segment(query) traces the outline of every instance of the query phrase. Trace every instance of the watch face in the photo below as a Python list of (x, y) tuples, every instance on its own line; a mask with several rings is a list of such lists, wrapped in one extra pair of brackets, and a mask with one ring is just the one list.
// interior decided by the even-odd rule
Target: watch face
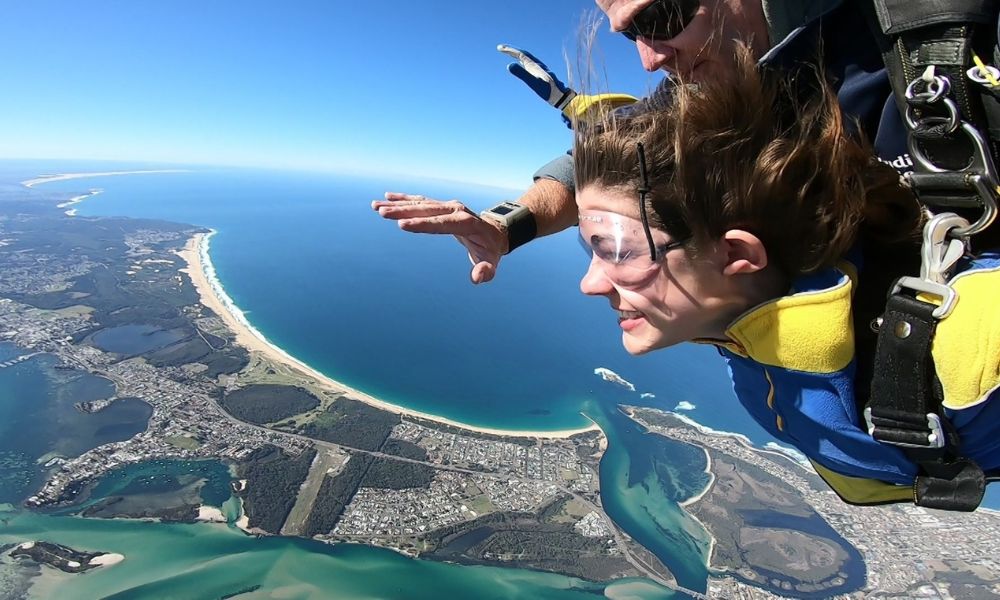
[(504, 205), (499, 205), (493, 208), (489, 211), (499, 215), (505, 215), (515, 210), (512, 207)]

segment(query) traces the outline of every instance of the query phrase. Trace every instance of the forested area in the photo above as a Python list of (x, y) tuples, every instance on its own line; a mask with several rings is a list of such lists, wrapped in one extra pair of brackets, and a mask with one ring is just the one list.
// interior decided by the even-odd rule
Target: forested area
[(428, 487), (433, 479), (435, 470), (430, 466), (416, 463), (399, 461), (381, 457), (376, 457), (361, 484), (364, 487), (391, 489), (423, 488)]
[(329, 406), (326, 411), (299, 429), (299, 433), (309, 437), (357, 449), (373, 451), (379, 450), (394, 428), (400, 421), (400, 416), (379, 409), (359, 401), (344, 397), (340, 397)]
[(319, 534), (325, 534), (331, 531), (356, 492), (374, 459), (367, 454), (353, 453), (341, 472), (333, 477), (325, 477), (312, 509), (306, 521), (302, 535), (309, 537)]
[(244, 506), (251, 527), (257, 527), (271, 533), (278, 533), (283, 525), (297, 498), (299, 488), (305, 479), (316, 453), (316, 449), (311, 447), (297, 456), (289, 456), (277, 447), (268, 445), (253, 452), (239, 467), (241, 477), (248, 481), (242, 494)]
[(303, 388), (284, 385), (267, 384), (245, 386), (228, 394), (221, 401), (222, 407), (237, 418), (251, 423), (260, 424), (272, 423), (316, 408), (320, 403), (316, 397)]

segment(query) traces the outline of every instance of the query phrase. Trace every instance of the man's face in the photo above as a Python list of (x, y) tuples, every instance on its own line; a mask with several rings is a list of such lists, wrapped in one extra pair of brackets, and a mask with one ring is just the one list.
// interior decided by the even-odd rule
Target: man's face
[[(767, 24), (760, 0), (703, 0), (691, 20), (681, 32), (669, 39), (655, 39), (639, 36), (635, 42), (642, 64), (647, 71), (667, 70), (686, 81), (695, 82), (714, 76), (724, 76), (731, 71), (734, 61), (736, 44), (742, 42), (749, 45), (754, 55), (760, 57), (770, 46)], [(613, 31), (627, 30), (635, 16), (657, 0), (595, 0), (608, 17)]]

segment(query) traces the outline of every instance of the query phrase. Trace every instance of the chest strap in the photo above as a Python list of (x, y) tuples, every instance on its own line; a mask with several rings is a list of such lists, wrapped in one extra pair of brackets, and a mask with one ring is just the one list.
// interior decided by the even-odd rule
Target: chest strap
[(985, 493), (986, 479), (982, 469), (973, 461), (959, 455), (960, 439), (942, 410), (943, 390), (937, 377), (932, 352), (932, 345), (938, 323), (950, 315), (959, 300), (957, 293), (948, 283), (956, 264), (967, 254), (968, 242), (954, 233), (968, 227), (968, 221), (951, 212), (932, 217), (924, 228), (920, 277), (900, 277), (891, 290), (879, 327), (869, 403), (864, 412), (869, 432), (877, 441), (899, 447), (918, 468), (918, 475), (914, 483), (914, 503), (923, 506), (950, 510), (971, 511), (978, 507)]

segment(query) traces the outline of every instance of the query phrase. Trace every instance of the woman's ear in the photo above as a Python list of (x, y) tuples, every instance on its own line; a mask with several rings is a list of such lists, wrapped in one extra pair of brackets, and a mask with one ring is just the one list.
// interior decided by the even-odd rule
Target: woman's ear
[(722, 241), (726, 256), (723, 274), (728, 275), (749, 274), (763, 270), (768, 265), (768, 257), (763, 242), (755, 235), (744, 230), (728, 230), (723, 236)]

